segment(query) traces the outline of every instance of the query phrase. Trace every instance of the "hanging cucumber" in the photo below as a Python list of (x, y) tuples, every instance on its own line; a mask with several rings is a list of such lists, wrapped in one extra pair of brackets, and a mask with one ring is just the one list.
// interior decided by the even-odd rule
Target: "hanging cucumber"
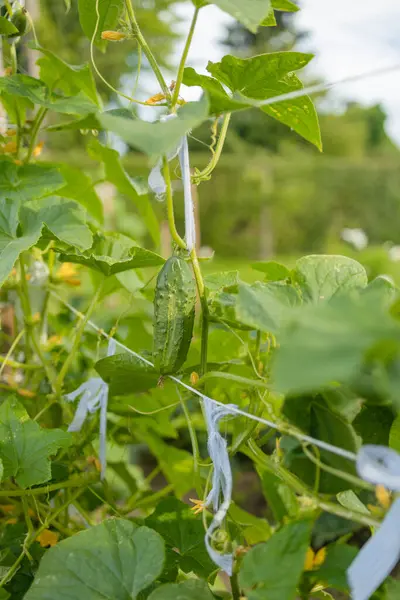
[(195, 314), (196, 294), (196, 287), (191, 268), (183, 258), (178, 256), (172, 256), (166, 262), (158, 275), (154, 303), (154, 335), (153, 356), (156, 367), (162, 375), (166, 375), (176, 373), (186, 360), (192, 338)]
[(13, 33), (8, 36), (10, 38), (14, 38), (19, 37), (25, 34), (27, 30), (28, 25), (27, 12), (25, 8), (21, 8), (14, 11), (10, 20), (12, 24), (17, 28), (17, 32)]

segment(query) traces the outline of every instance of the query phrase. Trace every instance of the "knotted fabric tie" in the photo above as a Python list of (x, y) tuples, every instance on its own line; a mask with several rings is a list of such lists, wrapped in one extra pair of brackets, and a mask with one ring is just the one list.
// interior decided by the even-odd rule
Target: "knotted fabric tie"
[(233, 563), (233, 556), (231, 553), (227, 554), (221, 554), (212, 548), (211, 543), (213, 533), (222, 525), (225, 518), (231, 502), (233, 481), (232, 480), (232, 474), (226, 441), (219, 432), (219, 424), (222, 418), (233, 414), (231, 409), (238, 408), (234, 405), (221, 406), (214, 404), (210, 398), (203, 397), (208, 434), (208, 451), (213, 464), (213, 473), (212, 488), (205, 501), (205, 506), (213, 505), (215, 513), (214, 517), (205, 535), (205, 542), (210, 558), (223, 570), (230, 576), (232, 575)]
[[(376, 534), (363, 546), (347, 572), (348, 578), (352, 592), (352, 600), (368, 600), (371, 596), (384, 581), (396, 565), (400, 558), (400, 497), (393, 504)], [(400, 491), (400, 456), (396, 451), (382, 446), (366, 445), (361, 448), (357, 457), (357, 471), (364, 480), (376, 485), (380, 484), (393, 491)]]
[[(108, 392), (108, 384), (104, 382), (101, 378), (90, 378), (87, 382), (83, 383), (78, 389), (65, 396), (65, 399), (69, 402), (74, 402), (79, 396), (80, 398), (74, 418), (67, 431), (74, 432), (80, 431), (86, 419), (88, 414), (92, 414), (100, 409), (99, 448), (99, 456), (101, 467), (101, 478), (104, 479), (106, 470), (106, 444), (107, 422)], [(107, 356), (111, 356), (115, 354), (116, 346), (115, 340), (110, 338), (108, 347)]]

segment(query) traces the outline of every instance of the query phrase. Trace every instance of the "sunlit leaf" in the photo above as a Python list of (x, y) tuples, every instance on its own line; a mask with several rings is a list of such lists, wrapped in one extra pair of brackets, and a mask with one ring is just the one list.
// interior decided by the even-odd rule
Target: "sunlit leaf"
[(0, 16), (0, 35), (11, 35), (17, 33), (18, 33), (18, 29), (13, 24), (10, 20), (3, 16)]
[(59, 448), (67, 447), (70, 443), (72, 437), (69, 433), (56, 429), (49, 430), (43, 429), (35, 422), (31, 420), (20, 420), (17, 415), (13, 412), (11, 404), (6, 402), (6, 406), (3, 405), (0, 426), (0, 457), (3, 463), (4, 471), (4, 478), (12, 476), (21, 487), (25, 488), (44, 483), (51, 479), (51, 469), (50, 456), (55, 454)]
[(157, 156), (166, 155), (175, 150), (183, 136), (193, 129), (200, 125), (208, 117), (208, 101), (205, 95), (199, 102), (190, 102), (184, 105), (177, 113), (177, 117), (165, 121), (161, 121), (154, 123), (143, 121), (138, 119), (134, 120), (105, 114), (100, 115), (99, 119), (103, 126), (117, 134), (126, 142), (130, 145), (142, 151), (150, 156)]
[(113, 30), (117, 27), (119, 18), (122, 12), (124, 5), (124, 0), (99, 0), (96, 6), (96, 0), (78, 0), (79, 20), (85, 35), (91, 40), (95, 34), (94, 40), (96, 45), (104, 51), (107, 41), (101, 39), (101, 32), (109, 30)]
[(162, 572), (165, 557), (163, 541), (159, 534), (145, 527), (138, 527), (130, 521), (121, 519), (110, 519), (97, 526), (76, 534), (61, 542), (47, 552), (41, 562), (33, 584), (25, 596), (25, 600), (65, 600), (74, 599), (97, 600), (101, 599), (124, 600), (135, 600), (140, 592), (149, 586)]
[(214, 597), (205, 581), (193, 579), (179, 583), (166, 584), (158, 588), (150, 594), (148, 600), (213, 600)]

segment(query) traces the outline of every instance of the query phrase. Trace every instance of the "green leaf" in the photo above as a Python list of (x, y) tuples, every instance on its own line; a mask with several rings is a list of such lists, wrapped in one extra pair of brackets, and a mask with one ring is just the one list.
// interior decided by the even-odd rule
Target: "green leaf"
[(250, 546), (267, 541), (271, 536), (271, 528), (267, 520), (255, 516), (244, 510), (235, 504), (232, 503), (229, 509), (229, 518), (239, 529), (241, 534), (245, 537), (246, 543)]
[(273, 27), (277, 25), (276, 17), (275, 16), (273, 8), (271, 4), (270, 10), (266, 18), (262, 21), (261, 26), (266, 27)]
[(368, 278), (364, 267), (356, 261), (347, 257), (331, 255), (310, 255), (302, 258), (296, 262), (296, 266), (292, 273), (293, 280), (300, 286), (304, 299), (313, 303), (329, 300), (336, 295), (355, 289), (365, 288), (368, 283)]
[(396, 600), (399, 598), (400, 594), (400, 581), (390, 578), (387, 585), (387, 595), (386, 600)]
[(172, 497), (161, 501), (157, 506), (155, 511), (151, 516), (146, 519), (145, 524), (156, 531), (162, 536), (166, 543), (177, 554), (176, 559), (180, 569), (187, 573), (192, 572), (201, 577), (207, 578), (215, 569), (215, 565), (208, 555), (204, 542), (204, 529), (202, 521), (197, 517), (193, 513), (189, 506), (180, 501)]
[[(352, 426), (343, 418), (331, 410), (322, 398), (317, 398), (300, 396), (287, 398), (283, 407), (283, 413), (289, 421), (299, 428), (305, 433), (313, 437), (356, 454), (358, 450), (358, 439)], [(285, 453), (285, 464), (311, 487), (315, 484), (316, 472), (316, 465), (304, 454), (300, 443), (294, 441), (289, 451)], [(336, 493), (346, 490), (349, 486), (348, 482), (321, 469), (319, 492), (324, 493)], [(320, 449), (320, 461), (335, 469), (355, 475), (356, 473), (354, 463), (347, 459)]]
[(208, 110), (209, 106), (207, 97), (203, 96), (201, 100), (197, 102), (190, 102), (184, 105), (177, 113), (177, 117), (164, 121), (160, 121), (155, 123), (147, 122), (138, 119), (134, 120), (105, 114), (99, 115), (99, 120), (104, 127), (112, 131), (121, 137), (125, 142), (151, 156), (156, 157), (168, 154), (176, 149), (182, 137), (190, 131), (202, 124), (208, 115)]
[(94, 39), (95, 44), (102, 50), (105, 50), (107, 42), (101, 39), (101, 32), (109, 30), (113, 30), (117, 27), (119, 19), (124, 7), (124, 0), (98, 0), (98, 15), (96, 9), (96, 0), (78, 0), (79, 19), (82, 28), (86, 36), (91, 40), (96, 32)]
[(120, 193), (128, 197), (136, 206), (157, 248), (159, 246), (160, 238), (160, 230), (159, 223), (147, 194), (143, 194), (135, 185), (134, 180), (130, 178), (121, 163), (118, 152), (102, 145), (94, 138), (88, 146), (88, 153), (95, 159), (104, 163), (105, 173), (105, 178), (117, 188)]
[(295, 516), (295, 511), (293, 510), (297, 505), (295, 493), (276, 475), (272, 472), (265, 470), (259, 470), (263, 494), (276, 522), (279, 523), (283, 521), (287, 516)]
[(211, 115), (218, 115), (225, 112), (231, 112), (252, 106), (248, 102), (237, 100), (233, 100), (227, 93), (221, 83), (212, 77), (199, 74), (191, 67), (186, 67), (184, 71), (183, 83), (189, 87), (198, 86), (207, 92), (209, 96), (209, 111)]
[(0, 425), (0, 457), (3, 463), (5, 478), (12, 476), (21, 487), (25, 488), (44, 483), (51, 479), (51, 465), (49, 457), (55, 454), (59, 448), (67, 447), (70, 443), (72, 437), (69, 433), (56, 429), (50, 430), (42, 429), (36, 422), (29, 420), (20, 420), (13, 411), (11, 401), (6, 401), (2, 406), (2, 411)]
[(175, 584), (173, 583), (164, 585), (152, 592), (148, 598), (148, 600), (213, 600), (214, 597), (205, 581), (194, 579)]
[(346, 490), (337, 494), (337, 499), (340, 504), (349, 510), (361, 513), (361, 514), (370, 515), (370, 511), (367, 508), (361, 501), (355, 493), (351, 490)]
[(100, 223), (103, 223), (104, 218), (103, 213), (103, 205), (101, 200), (94, 189), (92, 180), (81, 169), (65, 164), (59, 164), (58, 168), (65, 182), (65, 186), (58, 190), (58, 195), (65, 197), (70, 198), (75, 200), (85, 208), (90, 215)]
[(289, 0), (271, 0), (271, 3), (274, 10), (282, 11), (287, 12), (296, 12), (300, 10), (299, 6), (298, 6), (293, 2)]
[(279, 283), (256, 283), (251, 286), (244, 284), (239, 284), (239, 292), (236, 307), (236, 319), (241, 323), (245, 325), (262, 331), (276, 333), (285, 319), (289, 308), (296, 306), (300, 303), (300, 298), (295, 288), (289, 285)]
[(159, 437), (149, 432), (142, 438), (147, 444), (151, 452), (156, 458), (162, 471), (169, 482), (173, 485), (175, 493), (179, 499), (183, 497), (189, 490), (193, 489), (193, 457), (189, 452), (174, 447), (160, 439)]
[(286, 267), (277, 262), (273, 261), (262, 261), (251, 264), (252, 268), (265, 274), (265, 279), (268, 281), (279, 281), (290, 278), (291, 274), (290, 270)]
[(394, 420), (394, 414), (392, 408), (388, 406), (384, 406), (364, 405), (362, 409), (353, 422), (353, 425), (357, 433), (362, 439), (364, 444), (371, 444), (388, 446), (389, 442), (389, 438), (392, 424)]
[(291, 391), (301, 392), (319, 389), (334, 381), (345, 382), (351, 379), (361, 366), (366, 351), (380, 340), (399, 340), (399, 328), (384, 310), (376, 298), (365, 295), (360, 297), (338, 298), (333, 302), (308, 305), (296, 309), (280, 331), (280, 346), (276, 354), (272, 370), (273, 381), (276, 389), (284, 393)]
[(98, 271), (108, 276), (132, 269), (157, 266), (165, 262), (162, 257), (150, 251), (136, 245), (134, 241), (124, 235), (116, 233), (106, 233), (101, 235), (97, 233), (92, 247), (84, 253), (78, 252), (72, 253), (68, 251), (60, 255), (60, 260), (66, 262), (81, 264)]
[(0, 93), (5, 92), (11, 95), (25, 98), (34, 104), (37, 104), (43, 107), (56, 112), (68, 114), (84, 115), (97, 112), (98, 108), (85, 94), (81, 93), (71, 97), (65, 97), (57, 93), (51, 93), (49, 89), (44, 82), (29, 76), (17, 74), (5, 77), (0, 77)]
[(54, 197), (47, 197), (40, 200), (36, 200), (26, 203), (22, 208), (20, 214), (21, 226), (23, 231), (32, 229), (36, 227), (42, 228), (44, 224), (54, 237), (64, 243), (74, 247), (79, 251), (84, 251), (91, 247), (93, 240), (92, 234), (86, 223), (86, 213), (83, 208), (75, 202)]
[(98, 96), (94, 79), (89, 64), (74, 66), (70, 65), (48, 50), (33, 44), (31, 47), (45, 55), (36, 62), (40, 67), (40, 77), (50, 89), (59, 88), (68, 95), (74, 96), (81, 92), (90, 99), (93, 104), (100, 108), (101, 104)]
[(249, 600), (294, 600), (298, 582), (303, 571), (306, 554), (310, 542), (311, 526), (311, 521), (298, 521), (285, 526), (272, 536), (270, 540), (253, 548), (245, 555), (239, 575), (239, 583)]
[(389, 442), (389, 446), (398, 452), (400, 452), (400, 415), (398, 415), (396, 419), (395, 419), (393, 423), (390, 431)]
[(0, 35), (11, 35), (17, 33), (18, 33), (18, 29), (5, 17), (4, 16), (0, 16)]
[(334, 588), (345, 592), (349, 590), (346, 574), (347, 570), (357, 555), (357, 548), (346, 544), (340, 543), (327, 546), (327, 553), (325, 561), (315, 573), (317, 578), (329, 588), (333, 587)]
[(236, 19), (252, 32), (256, 32), (258, 27), (267, 15), (270, 8), (270, 0), (213, 0), (213, 3)]
[(145, 392), (157, 386), (159, 375), (155, 369), (141, 361), (131, 354), (125, 353), (121, 353), (110, 357), (103, 358), (95, 364), (95, 368), (104, 381), (110, 385), (110, 392), (111, 396), (119, 396)]
[[(296, 52), (276, 52), (260, 55), (246, 59), (242, 59), (229, 55), (225, 56), (220, 63), (209, 62), (207, 69), (219, 82), (225, 85), (233, 92), (238, 95), (232, 99), (245, 104), (251, 104), (248, 99), (266, 100), (285, 93), (302, 89), (303, 85), (294, 72), (305, 67), (313, 57), (313, 55)], [(315, 145), (321, 150), (322, 144), (317, 114), (311, 100), (307, 95), (297, 99), (289, 100), (266, 106), (260, 106), (261, 110), (277, 120), (289, 126), (300, 135)]]
[(163, 540), (157, 533), (145, 527), (138, 527), (130, 521), (121, 519), (110, 519), (97, 526), (77, 534), (61, 542), (47, 552), (41, 562), (33, 584), (25, 596), (25, 600), (67, 600), (73, 599), (98, 600), (102, 599), (123, 600), (135, 600), (139, 593), (155, 581), (162, 571), (165, 557)]
[(18, 166), (13, 162), (6, 159), (0, 159), (0, 198), (5, 198), (16, 201), (22, 202), (50, 195), (60, 189), (65, 183), (59, 169), (53, 166), (37, 165), (26, 165)]

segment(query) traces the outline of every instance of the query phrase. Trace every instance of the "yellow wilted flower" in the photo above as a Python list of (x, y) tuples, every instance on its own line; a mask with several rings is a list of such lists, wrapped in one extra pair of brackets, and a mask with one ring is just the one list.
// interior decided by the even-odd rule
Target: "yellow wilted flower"
[(202, 513), (205, 509), (205, 505), (203, 500), (197, 499), (193, 499), (189, 498), (190, 502), (194, 504), (194, 505), (191, 510), (193, 511), (195, 515)]
[(2, 146), (2, 151), (5, 153), (15, 153), (17, 149), (17, 145), (15, 141), (11, 141), (9, 142), (8, 142)]
[(387, 509), (390, 507), (391, 503), (391, 495), (389, 491), (382, 485), (377, 485), (375, 489), (375, 494), (377, 499), (379, 503), (383, 508)]
[(326, 558), (326, 548), (322, 548), (315, 553), (312, 548), (308, 548), (305, 561), (304, 568), (305, 571), (310, 571), (322, 565)]
[(59, 534), (55, 532), (45, 529), (37, 538), (37, 540), (43, 548), (44, 547), (52, 547), (56, 545), (59, 539)]
[(21, 388), (18, 388), (16, 391), (20, 396), (28, 398), (32, 398), (36, 397), (36, 394), (30, 390), (25, 389)]
[(190, 376), (190, 382), (192, 386), (196, 386), (199, 380), (199, 374), (196, 372), (192, 372)]
[(44, 142), (43, 141), (36, 145), (36, 146), (33, 151), (33, 157), (39, 157), (42, 152), (44, 146)]
[(127, 38), (127, 34), (117, 31), (103, 31), (100, 37), (104, 40), (115, 42), (121, 41)]
[(158, 93), (146, 100), (145, 104), (152, 105), (156, 104), (164, 100), (165, 100), (165, 95), (162, 93)]
[(72, 263), (64, 262), (60, 268), (57, 272), (56, 277), (71, 286), (79, 286), (81, 282), (77, 275), (77, 269)]

